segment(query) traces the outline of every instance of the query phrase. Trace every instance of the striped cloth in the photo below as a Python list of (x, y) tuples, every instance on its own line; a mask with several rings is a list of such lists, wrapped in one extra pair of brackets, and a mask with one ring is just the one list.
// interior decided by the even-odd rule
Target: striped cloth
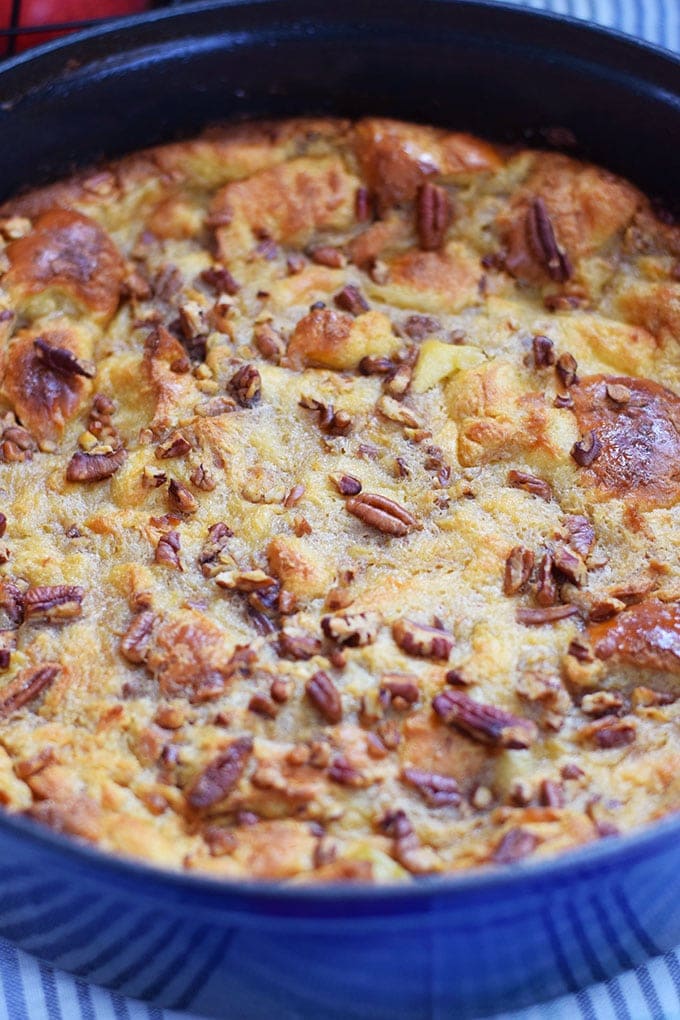
[[(92, 986), (37, 961), (0, 939), (0, 1020), (160, 1020), (194, 1020), (189, 1014), (154, 1008)], [(498, 1016), (492, 1020), (680, 1020), (680, 949), (608, 982), (546, 1004)], [(676, 52), (680, 52), (680, 0), (509, 0), (517, 5), (571, 16), (608, 26)]]

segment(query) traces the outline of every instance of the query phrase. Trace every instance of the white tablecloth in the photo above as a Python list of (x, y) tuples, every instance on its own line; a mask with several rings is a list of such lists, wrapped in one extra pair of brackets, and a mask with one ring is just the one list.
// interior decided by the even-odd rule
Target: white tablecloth
[[(192, 1020), (191, 1016), (148, 1006), (92, 986), (37, 961), (0, 940), (0, 1020), (154, 1020)], [(493, 1018), (497, 1020), (654, 1020), (680, 1020), (680, 949), (609, 982), (547, 1004)], [(517, 5), (569, 15), (609, 26), (680, 53), (680, 0), (514, 0)]]

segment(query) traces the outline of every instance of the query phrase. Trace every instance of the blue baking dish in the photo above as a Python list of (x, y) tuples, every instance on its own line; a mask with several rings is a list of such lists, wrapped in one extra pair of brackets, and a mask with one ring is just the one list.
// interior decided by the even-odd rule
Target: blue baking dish
[[(613, 836), (553, 860), (387, 887), (277, 885), (217, 881), (192, 874), (164, 872), (134, 861), (114, 859), (20, 818), (0, 814), (0, 934), (35, 955), (92, 981), (168, 1007), (245, 1020), (316, 1018), (384, 1020), (481, 1017), (574, 991), (667, 950), (680, 942), (680, 818), (669, 818), (627, 837)], [(0, 69), (0, 198), (68, 172), (73, 166), (188, 134), (215, 120), (304, 113), (383, 114), (464, 128), (509, 143), (564, 146), (628, 176), (659, 200), (667, 216), (679, 205), (680, 62), (671, 55), (580, 23), (496, 4), (437, 0), (375, 0), (369, 5), (319, 0), (250, 0), (243, 2), (190, 4), (90, 30), (13, 60)]]

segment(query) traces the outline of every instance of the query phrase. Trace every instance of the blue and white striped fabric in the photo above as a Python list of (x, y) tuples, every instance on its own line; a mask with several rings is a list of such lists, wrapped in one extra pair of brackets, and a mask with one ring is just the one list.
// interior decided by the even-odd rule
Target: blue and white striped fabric
[[(191, 1020), (190, 1016), (141, 1004), (87, 984), (37, 961), (0, 939), (0, 1020), (160, 1020)], [(609, 982), (547, 1004), (493, 1018), (497, 1020), (680, 1020), (680, 949)], [(608, 26), (680, 53), (680, 0), (513, 0), (517, 5), (571, 16)]]

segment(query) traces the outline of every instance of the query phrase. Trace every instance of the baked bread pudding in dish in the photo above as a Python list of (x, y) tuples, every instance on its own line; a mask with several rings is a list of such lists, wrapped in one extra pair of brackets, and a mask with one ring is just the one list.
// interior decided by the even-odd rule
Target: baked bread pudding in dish
[(680, 234), (631, 183), (559, 152), (500, 149), (468, 135), (388, 120), (304, 120), (233, 126), (135, 155), (12, 200), (0, 210), (1, 441), (0, 805), (106, 851), (223, 878), (390, 881), (540, 858), (644, 825), (680, 807)]

